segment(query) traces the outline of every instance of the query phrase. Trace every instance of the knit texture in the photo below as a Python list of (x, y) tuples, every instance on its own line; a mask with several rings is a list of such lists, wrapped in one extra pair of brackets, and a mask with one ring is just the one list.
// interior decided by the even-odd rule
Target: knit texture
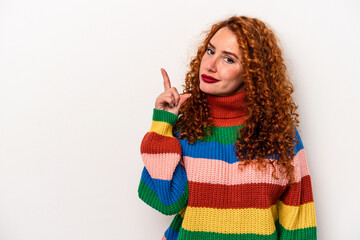
[(242, 171), (238, 169), (238, 160), (234, 152), (234, 145), (239, 131), (248, 113), (245, 104), (245, 90), (232, 96), (222, 97), (207, 95), (213, 122), (212, 135), (191, 145), (185, 140), (176, 138), (178, 133), (173, 134), (173, 128), (178, 116), (165, 111), (154, 109), (152, 123), (150, 130), (143, 138), (140, 150), (144, 165), (138, 190), (139, 197), (150, 206), (164, 214), (169, 215), (176, 214), (172, 222), (164, 234), (163, 240), (217, 239), (268, 240), (272, 239), (312, 240), (317, 238), (317, 232), (315, 210), (310, 176), (304, 148), (299, 133), (295, 127), (296, 137), (299, 141), (294, 148), (295, 155), (292, 163), (294, 167), (295, 182), (291, 188), (285, 176), (276, 167), (276, 173), (280, 178), (275, 180), (272, 176), (273, 167), (269, 166), (265, 171), (260, 170), (253, 164), (246, 165)]

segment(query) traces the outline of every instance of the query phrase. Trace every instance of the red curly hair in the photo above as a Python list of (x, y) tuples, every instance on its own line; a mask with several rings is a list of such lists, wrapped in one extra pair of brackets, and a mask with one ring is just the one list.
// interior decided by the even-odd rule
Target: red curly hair
[[(198, 140), (203, 139), (205, 135), (211, 135), (212, 119), (207, 101), (206, 94), (199, 89), (199, 72), (201, 60), (211, 39), (220, 28), (227, 27), (236, 35), (242, 56), (241, 63), (244, 70), (242, 75), (245, 86), (247, 107), (249, 111), (248, 117), (244, 122), (240, 131), (234, 147), (235, 154), (239, 160), (239, 169), (250, 163), (255, 163), (260, 170), (271, 164), (273, 168), (272, 176), (277, 180), (275, 163), (280, 166), (280, 172), (285, 175), (291, 186), (294, 181), (294, 168), (291, 163), (294, 156), (293, 146), (299, 141), (295, 138), (295, 128), (299, 122), (295, 104), (291, 96), (294, 91), (293, 84), (289, 81), (281, 51), (277, 43), (277, 38), (265, 23), (257, 19), (244, 16), (234, 16), (213, 25), (198, 50), (196, 56), (192, 58), (186, 77), (183, 93), (189, 93), (193, 95), (180, 107), (179, 116), (173, 130), (180, 132), (179, 138), (186, 139), (191, 144)], [(271, 154), (275, 159), (269, 159)]]

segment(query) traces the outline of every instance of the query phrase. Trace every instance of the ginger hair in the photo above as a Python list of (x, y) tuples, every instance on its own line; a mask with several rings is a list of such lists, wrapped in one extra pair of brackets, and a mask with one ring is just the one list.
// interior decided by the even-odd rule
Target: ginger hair
[[(296, 139), (295, 128), (299, 123), (296, 105), (290, 95), (294, 92), (294, 88), (288, 77), (281, 50), (278, 45), (278, 41), (272, 30), (263, 22), (257, 19), (244, 16), (234, 16), (213, 25), (207, 35), (189, 64), (190, 69), (186, 74), (183, 93), (191, 93), (192, 95), (181, 107), (179, 111), (179, 117), (174, 127), (180, 134), (177, 138), (186, 139), (191, 144), (211, 134), (212, 120), (206, 94), (199, 89), (199, 73), (201, 60), (211, 39), (220, 28), (227, 27), (236, 35), (240, 50), (242, 54), (241, 63), (243, 67), (242, 77), (244, 81), (246, 96), (246, 103), (249, 113), (240, 130), (234, 146), (234, 151), (239, 161), (240, 171), (246, 165), (252, 163), (257, 165), (259, 169), (264, 169), (270, 164), (273, 168), (272, 177), (279, 179), (276, 174), (275, 163), (279, 165), (281, 174), (285, 174), (290, 186), (294, 181), (294, 168), (291, 163), (294, 156), (294, 147), (298, 140)], [(274, 159), (269, 158), (271, 154)]]

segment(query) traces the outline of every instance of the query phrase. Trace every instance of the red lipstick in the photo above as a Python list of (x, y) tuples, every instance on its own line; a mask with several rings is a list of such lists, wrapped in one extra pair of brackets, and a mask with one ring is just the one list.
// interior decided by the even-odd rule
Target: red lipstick
[(209, 83), (214, 83), (220, 81), (210, 76), (208, 76), (204, 74), (202, 74), (201, 77), (204, 82)]

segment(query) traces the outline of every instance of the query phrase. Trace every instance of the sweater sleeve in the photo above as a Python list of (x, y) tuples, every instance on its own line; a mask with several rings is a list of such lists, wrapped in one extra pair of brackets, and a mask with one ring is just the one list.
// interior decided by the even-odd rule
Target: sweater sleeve
[(305, 151), (297, 128), (295, 126), (296, 139), (299, 140), (294, 149), (294, 157), (293, 162), (295, 178), (295, 183), (290, 187), (289, 185), (281, 196), (277, 203), (277, 207), (279, 215), (279, 221), (277, 222), (279, 231), (279, 240), (313, 240), (317, 239), (317, 230), (315, 210), (311, 181)]
[(189, 194), (187, 176), (185, 170), (180, 161), (182, 156), (181, 146), (179, 140), (173, 136), (172, 129), (178, 117), (179, 116), (166, 111), (154, 109), (151, 129), (147, 132), (142, 141), (140, 149), (142, 158), (144, 165), (138, 190), (139, 197), (147, 204), (165, 215), (172, 215), (181, 211), (187, 204)]

